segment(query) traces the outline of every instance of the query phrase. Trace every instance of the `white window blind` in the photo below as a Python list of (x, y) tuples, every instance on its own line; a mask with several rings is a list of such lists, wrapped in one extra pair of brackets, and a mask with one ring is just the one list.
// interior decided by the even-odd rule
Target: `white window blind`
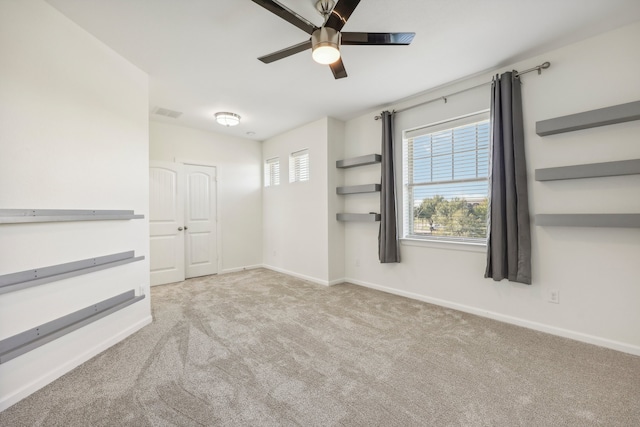
[(289, 183), (297, 182), (308, 181), (310, 177), (309, 170), (309, 149), (305, 149), (295, 152), (291, 153), (289, 159)]
[(280, 185), (280, 175), (279, 158), (276, 157), (266, 160), (264, 167), (264, 172), (265, 176), (264, 179), (264, 183), (265, 187)]
[(404, 237), (452, 241), (486, 242), (486, 217), (488, 204), (489, 150), (490, 130), (488, 112), (481, 113), (404, 132), (403, 150), (404, 200)]

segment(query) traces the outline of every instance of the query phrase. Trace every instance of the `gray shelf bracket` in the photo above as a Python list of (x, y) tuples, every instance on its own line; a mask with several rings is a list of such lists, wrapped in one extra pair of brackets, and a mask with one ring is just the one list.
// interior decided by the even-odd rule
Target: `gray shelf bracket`
[(582, 227), (599, 227), (622, 228), (636, 228), (640, 227), (640, 214), (537, 214), (535, 217), (535, 225), (540, 226)]
[(145, 215), (135, 214), (133, 210), (73, 210), (51, 209), (0, 209), (0, 224), (30, 223), (41, 222), (95, 221), (100, 220), (119, 220), (142, 219)]
[(99, 302), (95, 304), (18, 334), (4, 339), (0, 341), (0, 364), (4, 363), (80, 328), (143, 299), (146, 295), (135, 296), (135, 291), (131, 290)]
[(351, 158), (336, 161), (336, 168), (348, 168), (373, 164), (381, 162), (381, 155), (377, 154), (368, 155)]
[(584, 112), (555, 118), (536, 122), (536, 133), (540, 136), (544, 136), (602, 126), (620, 123), (637, 120), (640, 120), (640, 101), (627, 103)]
[(336, 188), (336, 193), (342, 195), (351, 194), (366, 193), (379, 192), (381, 189), (381, 184), (363, 184), (365, 185), (344, 186)]
[(2, 275), (0, 277), (0, 294), (2, 294), (48, 283), (97, 271), (142, 260), (145, 258), (144, 256), (134, 257), (134, 251), (128, 251), (119, 253), (61, 264), (13, 273)]
[(354, 221), (369, 222), (373, 222), (380, 221), (381, 215), (377, 213), (362, 214), (360, 213), (337, 213), (335, 218), (339, 221)]
[(535, 181), (541, 181), (562, 180), (601, 177), (629, 175), (640, 174), (640, 159), (627, 160), (590, 164), (574, 165), (550, 168), (535, 169)]

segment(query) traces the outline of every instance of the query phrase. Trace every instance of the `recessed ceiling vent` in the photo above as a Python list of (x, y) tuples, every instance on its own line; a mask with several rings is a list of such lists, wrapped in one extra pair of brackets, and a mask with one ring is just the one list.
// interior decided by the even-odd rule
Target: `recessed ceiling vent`
[(184, 113), (160, 107), (156, 107), (152, 112), (153, 114), (158, 115), (164, 116), (176, 119), (180, 117), (180, 116)]

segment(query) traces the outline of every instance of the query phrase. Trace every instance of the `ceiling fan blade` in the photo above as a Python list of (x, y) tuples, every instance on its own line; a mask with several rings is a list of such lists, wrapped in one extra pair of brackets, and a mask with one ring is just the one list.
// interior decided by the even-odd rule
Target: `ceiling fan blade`
[(329, 65), (333, 73), (335, 79), (339, 79), (347, 77), (347, 73), (343, 63), (342, 58), (340, 58), (335, 62)]
[(311, 40), (307, 40), (307, 41), (291, 46), (281, 50), (258, 58), (258, 59), (264, 63), (270, 63), (287, 57), (311, 48), (312, 47)]
[(412, 41), (415, 35), (413, 32), (403, 33), (374, 33), (352, 32), (343, 32), (341, 43), (343, 45), (409, 45)]
[(290, 23), (301, 29), (311, 35), (318, 27), (317, 27), (307, 20), (274, 0), (251, 0), (254, 2)]
[(361, 0), (339, 0), (330, 15), (325, 24), (325, 26), (332, 28), (338, 31), (340, 31), (346, 23), (352, 13), (357, 6)]

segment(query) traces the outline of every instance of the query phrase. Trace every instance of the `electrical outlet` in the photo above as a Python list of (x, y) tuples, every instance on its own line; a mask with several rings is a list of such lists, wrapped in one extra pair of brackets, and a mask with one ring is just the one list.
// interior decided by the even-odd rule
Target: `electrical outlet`
[(549, 291), (548, 296), (548, 302), (552, 303), (559, 304), (559, 290), (555, 289), (553, 289)]

